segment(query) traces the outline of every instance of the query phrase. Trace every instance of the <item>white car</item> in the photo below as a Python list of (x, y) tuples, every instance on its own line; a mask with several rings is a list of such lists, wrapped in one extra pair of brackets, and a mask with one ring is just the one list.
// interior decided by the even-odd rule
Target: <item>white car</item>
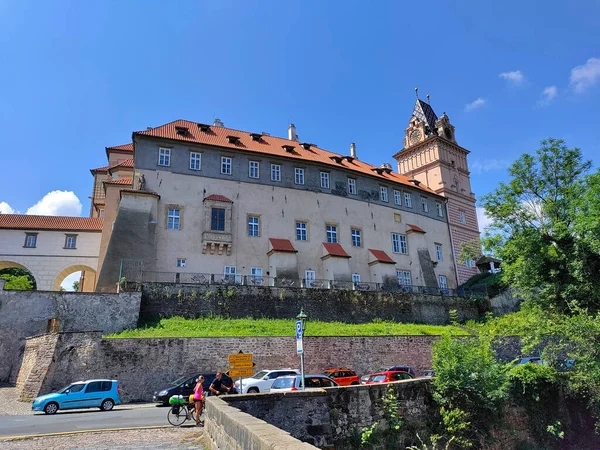
[[(277, 378), (274, 382), (271, 388), (271, 392), (275, 392), (296, 391), (300, 390), (301, 379), (302, 379), (301, 375), (295, 375), (291, 376), (285, 376)], [(313, 375), (308, 373), (305, 377), (305, 390), (316, 389), (320, 389), (339, 386), (338, 383), (326, 376), (318, 374)]]
[(237, 391), (243, 394), (246, 393), (260, 393), (269, 392), (276, 378), (283, 376), (296, 375), (300, 374), (299, 370), (288, 368), (283, 369), (263, 370), (251, 377), (242, 379), (242, 388), (240, 388), (240, 380), (236, 381), (234, 385)]

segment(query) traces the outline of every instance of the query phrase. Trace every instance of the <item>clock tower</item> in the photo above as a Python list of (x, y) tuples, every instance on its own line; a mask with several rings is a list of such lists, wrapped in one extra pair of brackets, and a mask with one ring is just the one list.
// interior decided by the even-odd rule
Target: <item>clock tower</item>
[(454, 128), (445, 112), (439, 119), (428, 102), (417, 99), (403, 140), (404, 148), (394, 155), (398, 165), (398, 172), (419, 181), (447, 199), (446, 206), (459, 286), (478, 272), (474, 261), (459, 263), (457, 259), (463, 245), (479, 239), (475, 194), (471, 191), (470, 174), (468, 169), (467, 156), (470, 152), (457, 144)]

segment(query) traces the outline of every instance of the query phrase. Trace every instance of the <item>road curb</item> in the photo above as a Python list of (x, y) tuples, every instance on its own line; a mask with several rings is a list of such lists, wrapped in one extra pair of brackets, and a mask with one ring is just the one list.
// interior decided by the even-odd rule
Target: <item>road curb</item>
[[(11, 441), (31, 439), (35, 438), (44, 437), (64, 436), (66, 435), (90, 433), (107, 432), (122, 431), (135, 430), (150, 429), (173, 428), (171, 425), (158, 425), (154, 426), (127, 427), (119, 428), (96, 429), (84, 430), (80, 430), (61, 432), (47, 433), (27, 435), (11, 436), (0, 436), (0, 442), (7, 441)], [(185, 426), (182, 428), (186, 428)]]

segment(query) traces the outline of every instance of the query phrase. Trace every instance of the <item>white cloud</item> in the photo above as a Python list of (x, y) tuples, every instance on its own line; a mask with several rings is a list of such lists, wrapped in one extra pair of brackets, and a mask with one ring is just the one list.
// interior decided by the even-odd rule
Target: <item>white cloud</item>
[(14, 209), (7, 203), (3, 201), (1, 202), (0, 203), (0, 213), (5, 214), (11, 214), (15, 213)]
[(465, 106), (465, 111), (468, 112), (472, 111), (479, 108), (483, 107), (485, 103), (485, 100), (480, 97), (478, 98), (472, 102), (466, 105)]
[(542, 97), (538, 102), (538, 106), (542, 107), (547, 106), (557, 97), (558, 93), (557, 87), (553, 85), (554, 86), (549, 86), (544, 88), (542, 92)]
[(76, 195), (71, 191), (61, 191), (57, 190), (48, 193), (32, 207), (28, 208), (26, 214), (46, 215), (57, 216), (55, 215), (70, 216), (80, 216), (82, 211), (82, 205)]
[(499, 74), (499, 77), (511, 82), (516, 85), (521, 85), (525, 81), (525, 77), (521, 71), (517, 70), (518, 71), (504, 72)]
[(484, 232), (486, 227), (487, 227), (493, 223), (492, 219), (488, 217), (485, 213), (485, 209), (482, 207), (477, 207), (476, 210), (479, 228), (480, 232)]
[(496, 170), (503, 170), (510, 166), (510, 162), (506, 160), (496, 159), (487, 159), (482, 161), (480, 160), (475, 160), (470, 164), (471, 172), (479, 174)]
[(600, 58), (589, 58), (585, 64), (575, 67), (571, 70), (570, 81), (571, 86), (576, 92), (581, 93), (598, 82), (600, 79)]

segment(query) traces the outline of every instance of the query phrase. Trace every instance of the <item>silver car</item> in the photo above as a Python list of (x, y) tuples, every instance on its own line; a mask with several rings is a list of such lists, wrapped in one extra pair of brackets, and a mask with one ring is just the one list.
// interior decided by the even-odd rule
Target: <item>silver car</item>
[[(301, 375), (294, 376), (285, 376), (277, 378), (271, 387), (271, 392), (276, 392), (295, 391), (300, 390), (301, 379)], [(320, 389), (330, 387), (335, 387), (340, 386), (335, 381), (326, 376), (318, 374), (307, 374), (305, 377), (305, 389)]]

